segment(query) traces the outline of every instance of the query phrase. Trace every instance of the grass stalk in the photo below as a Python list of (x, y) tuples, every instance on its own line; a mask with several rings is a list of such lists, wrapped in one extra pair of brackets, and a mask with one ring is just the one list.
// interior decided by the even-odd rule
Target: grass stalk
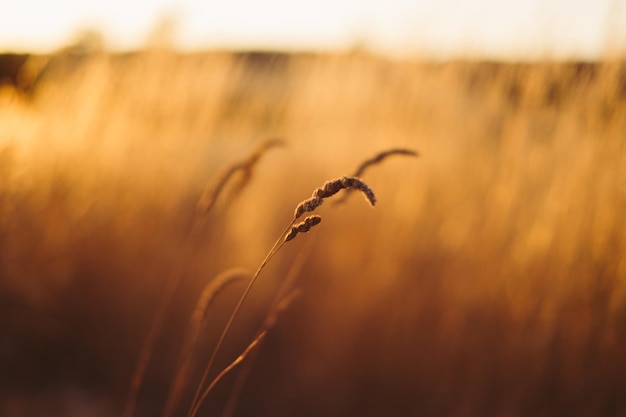
[[(293, 219), (281, 234), (263, 260), (248, 284), (230, 316), (221, 334), (204, 371), (193, 398), (186, 417), (195, 417), (206, 395), (201, 395), (203, 389), (219, 351), (234, 321), (249, 293), (261, 272), (269, 261), (283, 246), (287, 242), (295, 238), (298, 233), (305, 233), (321, 222), (321, 217), (316, 215), (306, 217), (301, 223), (295, 223), (303, 214), (311, 212), (323, 204), (324, 200), (334, 195), (342, 189), (355, 189), (361, 191), (369, 203), (374, 206), (376, 202), (375, 194), (366, 184), (356, 177), (342, 177), (325, 182), (323, 186), (314, 191), (311, 198), (302, 201), (296, 206)], [(208, 387), (214, 386), (213, 381)]]

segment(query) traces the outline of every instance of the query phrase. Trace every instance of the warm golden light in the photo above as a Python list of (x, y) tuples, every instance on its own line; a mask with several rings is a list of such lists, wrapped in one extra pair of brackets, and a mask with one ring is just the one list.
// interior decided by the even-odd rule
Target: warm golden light
[(606, 53), (607, 49), (623, 51), (626, 40), (626, 8), (617, 0), (547, 1), (479, 0), (463, 2), (448, 0), (441, 1), (407, 0), (293, 2), (284, 0), (256, 1), (240, 0), (220, 2), (194, 0), (126, 1), (116, 0), (89, 2), (62, 0), (52, 2), (33, 0), (15, 1), (0, 13), (0, 49), (43, 52), (57, 49), (71, 41), (80, 30), (93, 29), (103, 32), (107, 45), (115, 49), (135, 49), (142, 46), (157, 23), (166, 16), (176, 21), (175, 45), (183, 49), (231, 48), (256, 49), (344, 49), (364, 44), (377, 50), (395, 54), (418, 53), (443, 57), (453, 55), (481, 55), (527, 58), (549, 55), (558, 56), (599, 57)]
[(624, 12), (616, 1), (412, 1), (380, 2), (192, 1), (71, 3), (15, 0), (9, 11), (0, 9), (0, 49), (22, 49), (25, 53), (0, 53), (0, 417), (43, 416), (53, 417), (418, 416), (624, 416), (626, 409), (626, 65), (620, 53)]

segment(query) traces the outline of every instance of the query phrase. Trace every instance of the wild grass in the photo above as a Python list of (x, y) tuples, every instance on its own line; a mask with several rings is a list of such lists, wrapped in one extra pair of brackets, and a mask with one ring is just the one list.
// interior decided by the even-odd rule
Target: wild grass
[[(181, 249), (181, 253), (184, 260), (174, 265), (171, 274), (166, 283), (161, 302), (158, 307), (143, 346), (134, 371), (128, 396), (122, 415), (126, 417), (133, 417), (136, 403), (146, 370), (156, 344), (156, 340), (162, 328), (164, 320), (173, 298), (184, 276), (189, 261), (187, 257), (194, 251), (201, 233), (206, 229), (206, 216), (215, 204), (218, 198), (231, 178), (241, 171), (243, 175), (231, 195), (231, 199), (239, 193), (250, 179), (252, 171), (264, 153), (273, 147), (282, 145), (281, 141), (274, 139), (265, 142), (244, 161), (234, 164), (222, 173), (213, 184), (207, 187), (200, 198), (198, 205), (198, 212), (193, 220), (193, 224)], [(221, 289), (222, 281), (229, 283), (231, 276), (225, 278), (220, 275), (209, 289), (202, 292), (200, 302), (206, 305), (210, 301), (214, 291)], [(165, 407), (165, 414), (169, 413), (171, 408), (175, 409), (181, 393), (176, 393), (176, 388), (185, 383), (183, 379), (186, 375), (181, 374), (176, 376), (174, 390)], [(196, 344), (192, 340), (188, 346), (183, 346), (183, 355)], [(194, 321), (195, 317), (192, 317), (192, 326), (198, 326)], [(189, 337), (198, 338), (193, 333)], [(235, 276), (241, 275), (240, 271)], [(186, 372), (183, 368), (179, 371)]]
[[(296, 223), (313, 214), (325, 218), (312, 234), (290, 240), (263, 270), (263, 283), (251, 291), (212, 368), (217, 373), (246, 351), (241, 365), (251, 364), (246, 383), (237, 396), (235, 415), (466, 415), (530, 415), (607, 416), (624, 414), (626, 322), (626, 227), (622, 213), (626, 200), (626, 87), (623, 61), (506, 63), (458, 61), (435, 63), (384, 59), (364, 54), (255, 56), (220, 53), (188, 55), (156, 51), (124, 56), (54, 57), (55, 65), (28, 96), (4, 86), (0, 90), (0, 217), (1, 415), (120, 415), (136, 361), (175, 265), (186, 264), (185, 278), (172, 297), (135, 409), (137, 417), (163, 414), (190, 319), (207, 279), (234, 266), (254, 267), (293, 214), (290, 202), (302, 201), (301, 191), (315, 189), (320, 178), (340, 178), (383, 149), (420, 149), (420, 159), (398, 157), (362, 175), (379, 199), (375, 213), (349, 199), (341, 207), (307, 205)], [(206, 216), (206, 225), (192, 250), (181, 250), (198, 213), (198, 202), (208, 180), (255, 149), (260, 138), (287, 137), (290, 146), (281, 152), (268, 152), (236, 199), (226, 189)], [(258, 343), (246, 350), (260, 333), (267, 311), (299, 251), (315, 239), (297, 278), (302, 295)], [(234, 284), (215, 297), (196, 345), (201, 359), (207, 359), (243, 290)], [(197, 414), (225, 408), (240, 369), (236, 367), (214, 386)], [(204, 370), (193, 366), (187, 379), (194, 389)], [(193, 392), (185, 391), (178, 403), (190, 405)]]
[[(280, 235), (261, 263), (257, 270), (250, 280), (247, 286), (233, 310), (218, 340), (201, 378), (191, 403), (188, 417), (195, 417), (202, 403), (214, 385), (215, 379), (205, 390), (204, 386), (219, 351), (235, 319), (255, 282), (266, 265), (280, 250), (284, 244), (292, 240), (300, 233), (306, 233), (321, 222), (321, 216), (315, 215), (306, 217), (302, 222), (296, 223), (297, 219), (306, 212), (312, 212), (322, 204), (324, 200), (331, 197), (342, 189), (355, 189), (361, 191), (373, 207), (376, 201), (374, 193), (366, 184), (357, 178), (351, 177), (343, 177), (325, 182), (321, 188), (316, 188), (311, 198), (297, 204), (293, 218), (287, 227)], [(253, 340), (253, 345), (260, 343), (260, 334)], [(217, 378), (221, 379), (221, 373)], [(265, 329), (262, 333), (264, 338)]]
[(173, 378), (172, 383), (164, 409), (163, 416), (171, 416), (176, 412), (181, 397), (187, 388), (189, 383), (189, 378), (192, 368), (198, 361), (196, 349), (197, 349), (197, 342), (203, 331), (209, 314), (209, 309), (218, 295), (229, 286), (238, 282), (252, 275), (248, 270), (241, 268), (231, 268), (221, 273), (208, 283), (201, 292), (192, 315), (190, 321), (180, 353), (176, 372)]

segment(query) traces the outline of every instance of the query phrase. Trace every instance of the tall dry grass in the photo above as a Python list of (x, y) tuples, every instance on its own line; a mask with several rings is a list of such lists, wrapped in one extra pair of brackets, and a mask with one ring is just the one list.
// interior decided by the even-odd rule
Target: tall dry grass
[[(285, 151), (268, 153), (236, 200), (217, 200), (196, 247), (188, 253), (188, 280), (176, 291), (139, 397), (137, 415), (161, 414), (193, 307), (207, 279), (232, 266), (253, 268), (292, 215), (293, 205), (324, 179), (349, 175), (362, 161), (388, 148), (419, 149), (421, 158), (395, 158), (363, 174), (380, 199), (375, 213), (353, 198), (341, 207), (319, 206), (324, 221), (298, 280), (304, 293), (265, 337), (236, 406), (236, 415), (572, 415), (621, 415), (625, 412), (626, 338), (626, 227), (623, 214), (626, 203), (626, 80), (624, 62), (573, 63), (543, 62), (520, 64), (458, 61), (435, 63), (385, 60), (365, 54), (272, 56), (219, 53), (180, 55), (160, 50), (125, 56), (58, 57), (28, 97), (5, 86), (0, 91), (0, 308), (2, 319), (0, 415), (39, 415), (44, 408), (54, 415), (120, 415), (134, 364), (172, 266), (181, 261), (179, 249), (192, 224), (204, 185), (231, 161), (241, 160), (264, 138), (279, 135), (290, 143)], [(222, 370), (250, 344), (263, 321), (267, 306), (305, 240), (297, 238), (268, 263), (263, 284), (254, 289), (215, 363)], [(197, 351), (210, 353), (241, 291), (233, 286), (216, 299)], [(215, 387), (202, 409), (222, 411), (237, 374), (233, 371)], [(189, 404), (192, 393), (185, 393), (180, 401)], [(202, 369), (189, 376), (197, 382)]]

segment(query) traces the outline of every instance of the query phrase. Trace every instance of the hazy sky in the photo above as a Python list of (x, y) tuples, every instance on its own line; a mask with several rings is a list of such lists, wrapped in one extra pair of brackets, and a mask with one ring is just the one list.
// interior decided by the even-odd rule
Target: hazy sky
[(141, 47), (158, 21), (169, 15), (176, 23), (173, 39), (176, 46), (186, 49), (212, 48), (216, 47), (314, 49), (344, 49), (359, 44), (394, 53), (425, 53), (443, 56), (487, 54), (494, 56), (600, 56), (609, 51), (626, 51), (626, 0), (321, 0), (301, 2), (292, 0), (109, 0), (105, 1), (41, 0), (4, 0), (8, 6), (0, 7), (0, 50), (33, 51), (43, 52), (53, 50), (74, 40), (79, 31), (92, 27), (102, 33), (107, 46), (117, 49), (131, 49)]

